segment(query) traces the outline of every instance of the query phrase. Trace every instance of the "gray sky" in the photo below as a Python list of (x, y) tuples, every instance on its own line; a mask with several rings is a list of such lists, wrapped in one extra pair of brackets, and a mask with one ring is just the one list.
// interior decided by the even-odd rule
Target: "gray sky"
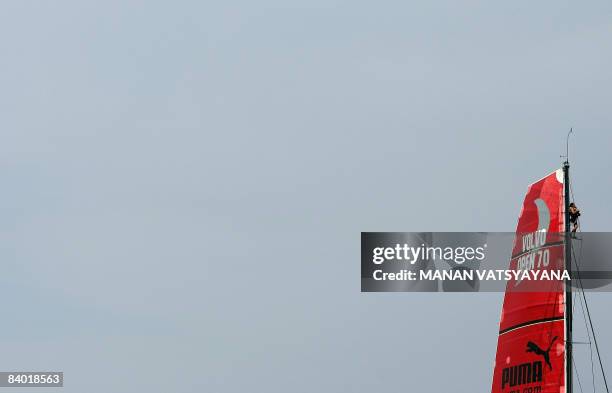
[[(610, 230), (612, 90), (612, 2), (518, 1), (381, 2), (314, 0), (296, 2), (263, 0), (214, 2), (104, 1), (53, 2), (7, 1), (0, 6), (0, 71), (2, 204), (0, 258), (5, 262), (0, 284), (3, 309), (0, 370), (64, 370), (67, 392), (381, 392), (481, 392), (490, 390), (502, 294), (361, 294), (360, 289), (359, 235), (361, 231), (513, 231), (526, 186), (559, 166), (568, 127), (576, 127), (572, 147), (574, 190), (583, 212), (583, 230)], [(605, 363), (612, 368), (612, 337), (600, 333), (612, 330), (608, 294), (589, 294)]]

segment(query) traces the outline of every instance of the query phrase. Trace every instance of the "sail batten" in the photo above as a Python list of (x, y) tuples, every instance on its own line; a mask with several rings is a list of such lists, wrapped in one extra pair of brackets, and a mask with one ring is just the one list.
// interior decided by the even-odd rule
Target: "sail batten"
[(542, 319), (529, 321), (518, 325), (507, 328), (503, 330), (500, 330), (499, 335), (502, 335), (511, 331), (522, 328), (527, 326), (550, 322), (553, 322), (566, 319), (563, 317), (551, 317), (549, 318), (544, 318)]

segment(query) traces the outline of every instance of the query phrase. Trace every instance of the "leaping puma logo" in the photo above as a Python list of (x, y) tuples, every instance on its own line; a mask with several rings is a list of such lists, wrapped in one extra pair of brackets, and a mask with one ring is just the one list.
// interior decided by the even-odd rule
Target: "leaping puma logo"
[(545, 350), (541, 349), (538, 345), (531, 341), (528, 342), (526, 352), (532, 352), (538, 355), (539, 355), (543, 356), (546, 363), (549, 367), (552, 372), (552, 366), (550, 362), (550, 360), (549, 353), (555, 340), (559, 337), (555, 336), (552, 340), (547, 350)]

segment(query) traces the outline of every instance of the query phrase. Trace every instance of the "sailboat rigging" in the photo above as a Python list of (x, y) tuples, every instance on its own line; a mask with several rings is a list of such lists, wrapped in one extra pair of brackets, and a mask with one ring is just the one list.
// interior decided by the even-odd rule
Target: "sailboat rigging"
[[(548, 286), (537, 290), (516, 290), (517, 283), (508, 282), (500, 319), (497, 350), (493, 372), (492, 393), (573, 393), (573, 386), (573, 323), (572, 286), (569, 279), (543, 283)], [(550, 255), (550, 269), (563, 268), (581, 284), (579, 268), (572, 247), (572, 236), (569, 212), (571, 188), (569, 174), (569, 141), (570, 131), (567, 136), (566, 155), (562, 167), (530, 185), (524, 200), (516, 229), (515, 242), (510, 261), (510, 269), (515, 270), (524, 240), (535, 236), (546, 240), (537, 245)], [(606, 390), (608, 391), (607, 383), (583, 289), (581, 304), (588, 315)], [(577, 270), (572, 274), (573, 259)]]

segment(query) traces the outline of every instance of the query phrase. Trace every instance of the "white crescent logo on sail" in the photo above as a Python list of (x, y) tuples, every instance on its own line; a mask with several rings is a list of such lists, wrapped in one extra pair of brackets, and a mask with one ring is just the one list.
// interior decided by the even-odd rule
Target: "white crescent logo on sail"
[(538, 216), (538, 227), (537, 232), (544, 231), (548, 231), (550, 222), (550, 212), (548, 207), (546, 203), (542, 199), (538, 198), (534, 202), (537, 208)]

